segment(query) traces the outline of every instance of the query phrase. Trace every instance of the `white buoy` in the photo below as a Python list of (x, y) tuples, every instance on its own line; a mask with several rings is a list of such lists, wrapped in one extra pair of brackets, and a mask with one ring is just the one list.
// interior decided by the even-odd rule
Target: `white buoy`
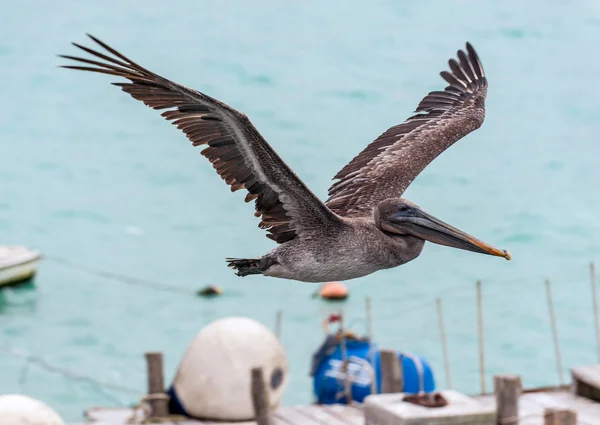
[(9, 394), (7, 395), (0, 395), (0, 424), (5, 425), (65, 425), (62, 419), (54, 410), (44, 403), (40, 401), (27, 396), (15, 394)]
[(287, 361), (283, 348), (274, 333), (264, 325), (252, 319), (241, 317), (231, 317), (214, 321), (202, 329), (196, 336), (182, 358), (173, 383), (173, 388), (179, 402), (187, 414), (192, 417), (234, 421), (235, 420), (250, 420), (254, 418), (254, 413), (251, 394), (251, 368), (262, 367), (265, 384), (269, 397), (269, 405), (272, 410), (277, 407), (287, 383)]

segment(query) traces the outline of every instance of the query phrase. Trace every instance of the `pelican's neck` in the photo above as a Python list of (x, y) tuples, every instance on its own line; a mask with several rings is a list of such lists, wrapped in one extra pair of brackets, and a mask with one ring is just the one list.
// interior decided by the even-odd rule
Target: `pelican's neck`
[(385, 233), (392, 241), (395, 254), (401, 258), (403, 264), (413, 260), (419, 256), (424, 246), (425, 240), (416, 237), (411, 235), (397, 235), (389, 233)]

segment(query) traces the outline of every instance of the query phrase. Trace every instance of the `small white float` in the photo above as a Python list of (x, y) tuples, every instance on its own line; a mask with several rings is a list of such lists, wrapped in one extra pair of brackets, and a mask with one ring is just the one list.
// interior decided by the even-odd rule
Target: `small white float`
[(64, 425), (64, 421), (61, 418), (54, 410), (44, 403), (40, 401), (27, 396), (16, 394), (8, 394), (4, 395), (0, 395), (0, 424), (5, 425)]
[(38, 251), (32, 250), (22, 246), (4, 246), (0, 245), (0, 287), (11, 285), (26, 281), (34, 277), (37, 271), (38, 264), (42, 257)]
[(243, 317), (229, 317), (214, 321), (203, 328), (196, 336), (184, 354), (169, 392), (173, 401), (177, 406), (175, 410), (192, 417), (225, 421), (241, 421), (254, 419), (254, 410), (251, 393), (251, 369), (262, 368), (265, 385), (268, 395), (269, 407), (271, 411), (277, 408), (287, 383), (287, 360), (282, 346), (273, 332), (257, 321)]

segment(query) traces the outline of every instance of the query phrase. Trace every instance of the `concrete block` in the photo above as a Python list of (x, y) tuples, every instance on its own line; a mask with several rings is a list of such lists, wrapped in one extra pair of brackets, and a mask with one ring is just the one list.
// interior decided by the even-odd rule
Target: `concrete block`
[(443, 407), (429, 408), (402, 401), (405, 393), (371, 395), (366, 398), (364, 403), (365, 425), (495, 425), (496, 413), (494, 406), (485, 405), (478, 400), (453, 390), (441, 391), (441, 393), (449, 403)]

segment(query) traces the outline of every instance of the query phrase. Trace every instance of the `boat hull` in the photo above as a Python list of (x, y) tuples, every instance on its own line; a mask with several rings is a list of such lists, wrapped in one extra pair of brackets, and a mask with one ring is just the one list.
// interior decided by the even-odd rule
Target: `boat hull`
[(6, 267), (0, 270), (0, 288), (2, 287), (11, 286), (24, 283), (30, 280), (36, 275), (39, 259), (38, 259), (15, 265)]
[(0, 246), (0, 287), (10, 286), (29, 281), (36, 275), (38, 264), (42, 257), (39, 252), (20, 246)]

